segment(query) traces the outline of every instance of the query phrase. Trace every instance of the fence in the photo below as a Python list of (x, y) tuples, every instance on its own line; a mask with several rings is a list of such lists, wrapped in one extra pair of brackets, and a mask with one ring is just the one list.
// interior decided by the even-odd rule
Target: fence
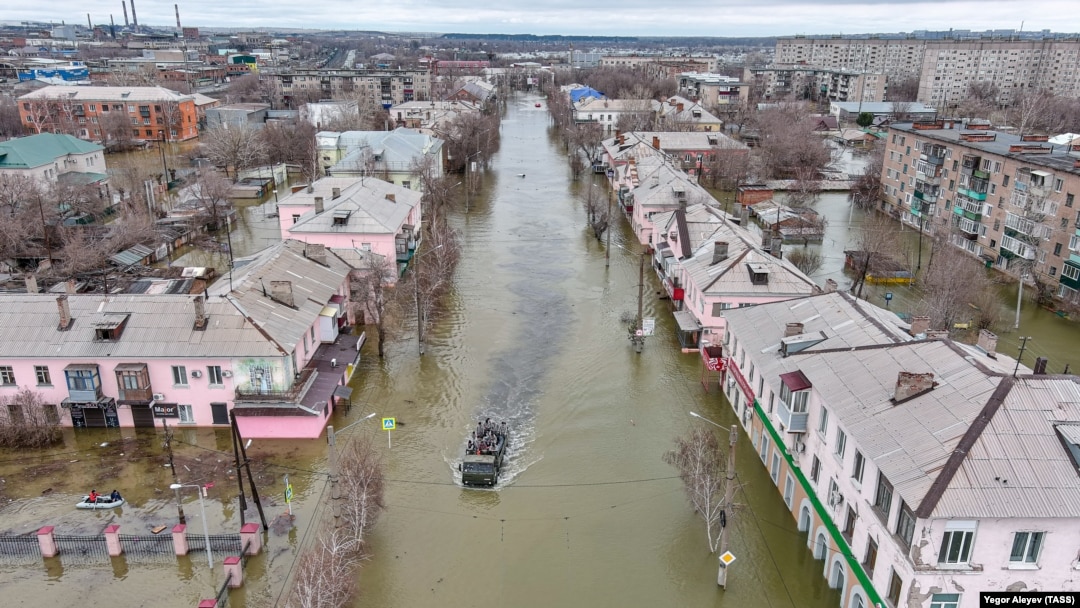
[[(52, 535), (58, 559), (67, 564), (110, 564), (110, 558), (107, 538), (103, 535)], [(122, 556), (130, 562), (174, 562), (177, 556), (171, 535), (127, 535), (119, 534), (118, 538), (122, 552)], [(0, 535), (0, 565), (27, 565), (40, 564), (43, 557), (38, 535)], [(222, 555), (238, 555), (244, 548), (239, 534), (210, 535), (210, 546), (214, 553)], [(204, 552), (206, 548), (206, 537), (202, 535), (187, 535), (188, 552)]]
[(106, 538), (102, 536), (78, 536), (54, 535), (54, 539), (58, 553), (62, 561), (87, 564), (97, 563), (108, 564), (110, 560)]
[(175, 562), (176, 556), (171, 535), (146, 536), (142, 535), (119, 535), (119, 539), (125, 558), (130, 561), (143, 562)]
[(13, 536), (5, 535), (0, 537), (0, 564), (7, 565), (27, 565), (41, 563), (40, 545), (36, 536)]
[[(239, 534), (227, 534), (225, 535), (210, 535), (209, 537), (211, 550), (216, 554), (239, 554), (242, 548)], [(202, 535), (188, 535), (187, 539), (189, 552), (206, 551), (206, 537)]]

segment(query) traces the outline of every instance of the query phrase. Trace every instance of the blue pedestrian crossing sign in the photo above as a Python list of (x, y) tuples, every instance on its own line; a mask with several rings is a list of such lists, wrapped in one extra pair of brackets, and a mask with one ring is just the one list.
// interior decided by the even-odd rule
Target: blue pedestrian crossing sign
[(382, 418), (382, 429), (388, 431), (395, 430), (396, 426), (396, 418)]

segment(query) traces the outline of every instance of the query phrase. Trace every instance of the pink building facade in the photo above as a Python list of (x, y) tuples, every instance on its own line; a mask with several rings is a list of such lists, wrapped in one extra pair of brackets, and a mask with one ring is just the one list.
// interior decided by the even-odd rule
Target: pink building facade
[[(165, 424), (200, 426), (228, 425), (233, 412), (244, 437), (318, 437), (335, 405), (349, 398), (347, 384), (358, 361), (361, 338), (350, 334), (348, 265), (320, 247), (284, 241), (247, 260), (238, 260), (231, 287), (226, 276), (201, 295), (93, 294), (6, 294), (0, 297), (6, 313), (0, 321), (0, 398), (24, 404), (15, 407), (44, 407), (47, 416), (77, 428), (110, 427), (153, 427)], [(32, 402), (15, 399), (18, 394), (37, 396)]]

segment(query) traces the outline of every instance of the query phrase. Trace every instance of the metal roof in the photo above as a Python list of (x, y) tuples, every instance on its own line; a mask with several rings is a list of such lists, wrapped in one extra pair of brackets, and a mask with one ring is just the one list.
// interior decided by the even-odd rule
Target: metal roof
[[(306, 213), (287, 230), (291, 233), (335, 233), (364, 234), (396, 234), (400, 232), (411, 211), (421, 203), (422, 193), (381, 180), (368, 178), (364, 180), (357, 180), (350, 186), (341, 190), (340, 197), (326, 201), (323, 213), (317, 214), (313, 212)], [(393, 202), (387, 197), (394, 197)]]
[[(0, 142), (0, 169), (28, 169), (54, 163), (58, 158), (73, 154), (78, 155), (94, 153), (103, 150), (102, 146), (81, 140), (73, 136), (64, 134), (43, 133), (39, 134)], [(102, 174), (92, 174), (98, 177)]]
[(153, 249), (143, 245), (136, 245), (115, 255), (110, 256), (110, 260), (119, 266), (128, 267), (142, 262), (145, 258), (153, 253)]

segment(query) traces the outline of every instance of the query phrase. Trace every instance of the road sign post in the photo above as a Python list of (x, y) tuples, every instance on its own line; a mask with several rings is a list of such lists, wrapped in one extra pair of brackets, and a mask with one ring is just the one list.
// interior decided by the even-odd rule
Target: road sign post
[(285, 491), (285, 501), (287, 505), (288, 509), (288, 513), (291, 517), (292, 514), (291, 505), (291, 500), (293, 496), (293, 489), (289, 481), (287, 473), (284, 478), (286, 488)]
[(388, 449), (392, 449), (391, 438), (391, 431), (395, 430), (396, 426), (396, 418), (382, 418), (382, 428), (387, 431), (388, 435)]

